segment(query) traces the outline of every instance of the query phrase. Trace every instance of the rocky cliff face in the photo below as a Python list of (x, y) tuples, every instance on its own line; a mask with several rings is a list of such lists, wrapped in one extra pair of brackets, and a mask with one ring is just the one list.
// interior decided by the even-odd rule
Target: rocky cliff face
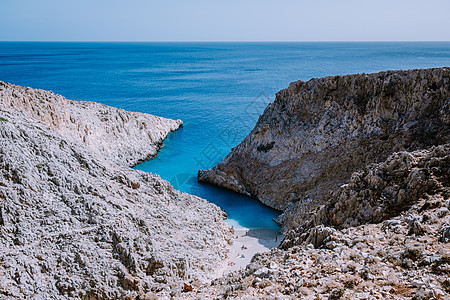
[[(305, 211), (300, 204), (286, 212), (283, 216), (285, 223), (296, 224), (296, 229), (289, 232), (282, 244), (282, 248), (288, 248), (304, 241), (307, 236), (306, 232), (311, 228), (318, 225), (327, 225), (336, 228), (346, 228), (358, 226), (362, 224), (379, 223), (387, 219), (394, 217), (416, 205), (423, 199), (427, 199), (431, 196), (441, 198), (442, 206), (450, 196), (450, 143), (432, 147), (428, 150), (419, 150), (411, 152), (397, 152), (388, 157), (386, 161), (376, 164), (371, 164), (360, 170), (353, 173), (348, 183), (341, 186), (331, 193), (325, 204), (314, 210)], [(422, 229), (412, 228), (420, 233)], [(421, 212), (428, 207), (424, 207)]]
[(267, 253), (255, 255), (247, 268), (216, 280), (210, 285), (205, 285), (187, 296), (191, 299), (209, 297), (238, 299), (450, 299), (450, 145), (449, 140), (450, 94), (450, 68), (404, 71), (328, 78), (292, 83), (288, 89), (278, 93), (275, 102), (270, 104), (251, 133), (214, 169), (198, 173), (200, 179), (258, 197), (268, 204), (285, 210), (279, 221), (285, 224), (286, 234), (279, 248)]
[(203, 199), (176, 191), (157, 175), (132, 170), (128, 166), (155, 154), (160, 143), (169, 132), (177, 128), (182, 122), (136, 113), (132, 113), (93, 103), (71, 101), (49, 92), (0, 83), (0, 298), (85, 299), (115, 299), (143, 297), (150, 294), (165, 296), (180, 292), (184, 282), (210, 279), (225, 257), (228, 242), (231, 238), (230, 228), (223, 222), (225, 215), (219, 208)]
[[(333, 191), (350, 180), (351, 174), (371, 163), (382, 162), (392, 153), (400, 151), (411, 151), (449, 142), (450, 114), (450, 68), (383, 72), (375, 74), (363, 74), (344, 76), (337, 76), (294, 82), (288, 88), (277, 93), (275, 101), (268, 106), (249, 135), (219, 164), (211, 170), (199, 171), (199, 180), (234, 190), (257, 198), (267, 205), (286, 211), (313, 211), (322, 204), (326, 203)], [(299, 222), (291, 222), (295, 219), (284, 215), (280, 219), (287, 228), (295, 228)]]
[(65, 137), (81, 143), (93, 153), (99, 154), (98, 157), (117, 164), (132, 166), (155, 156), (167, 134), (177, 129), (182, 125), (182, 120), (173, 120), (141, 113), (127, 111), (92, 102), (68, 100), (61, 96), (48, 91), (22, 87), (0, 82), (0, 104), (4, 110), (20, 112), (29, 117), (40, 121)]

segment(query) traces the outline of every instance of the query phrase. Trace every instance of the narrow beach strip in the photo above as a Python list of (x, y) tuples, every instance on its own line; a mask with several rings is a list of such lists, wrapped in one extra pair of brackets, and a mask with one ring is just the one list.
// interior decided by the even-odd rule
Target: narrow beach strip
[(273, 248), (278, 246), (282, 240), (284, 236), (281, 234), (279, 229), (258, 229), (240, 228), (235, 230), (235, 238), (232, 245), (229, 246), (229, 255), (223, 266), (219, 272), (218, 277), (240, 269), (244, 269), (250, 262), (253, 256), (257, 253), (266, 252)]

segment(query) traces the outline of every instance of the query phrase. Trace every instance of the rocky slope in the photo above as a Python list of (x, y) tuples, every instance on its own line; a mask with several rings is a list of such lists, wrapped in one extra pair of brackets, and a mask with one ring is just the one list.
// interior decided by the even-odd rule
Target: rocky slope
[(156, 296), (161, 297), (180, 293), (184, 282), (204, 281), (212, 277), (224, 259), (231, 236), (230, 228), (223, 222), (225, 215), (219, 208), (203, 199), (176, 191), (159, 176), (129, 169), (130, 165), (155, 154), (164, 137), (182, 122), (136, 113), (131, 113), (94, 103), (71, 101), (49, 92), (0, 83), (0, 298), (79, 299), (118, 299)]
[(68, 100), (61, 96), (48, 91), (22, 87), (0, 82), (0, 104), (4, 110), (21, 112), (30, 117), (42, 122), (65, 137), (81, 143), (94, 153), (100, 153), (99, 157), (121, 165), (133, 166), (155, 156), (167, 134), (175, 130), (183, 124), (181, 120), (173, 120), (136, 112), (131, 112), (111, 107), (98, 103), (93, 102)]
[(268, 253), (256, 255), (246, 269), (216, 280), (210, 285), (200, 286), (192, 292), (183, 294), (182, 299), (226, 298), (231, 299), (357, 299), (437, 299), (441, 300), (450, 299), (450, 201), (437, 194), (419, 200), (406, 211), (381, 223), (361, 225), (344, 229), (338, 229), (321, 225), (311, 228), (302, 240), (289, 247), (277, 248)]
[(293, 83), (285, 90), (278, 93), (275, 102), (270, 104), (251, 133), (214, 170), (199, 171), (199, 179), (257, 197), (267, 204), (286, 210), (278, 220), (285, 225), (285, 237), (279, 248), (255, 256), (247, 268), (199, 287), (184, 298), (200, 298), (207, 297), (244, 299), (450, 299), (450, 144), (449, 136), (450, 114), (450, 68), (389, 72), (367, 75), (340, 76)]
[(411, 152), (397, 152), (393, 154), (384, 162), (376, 164), (371, 164), (360, 170), (353, 173), (348, 183), (344, 184), (332, 192), (326, 199), (326, 204), (311, 210), (306, 210), (299, 205), (283, 214), (284, 222), (292, 224), (298, 224), (296, 231), (290, 231), (283, 244), (288, 245), (292, 242), (293, 232), (304, 232), (313, 226), (321, 224), (344, 228), (370, 223), (378, 223), (395, 216), (418, 202), (421, 198), (433, 195), (441, 195), (444, 200), (450, 198), (450, 143), (438, 146), (434, 146), (427, 150), (419, 150)]
[[(207, 182), (237, 191), (257, 198), (267, 205), (289, 212), (299, 211), (310, 212), (327, 202), (331, 193), (351, 178), (351, 174), (371, 163), (382, 162), (392, 153), (400, 151), (411, 151), (449, 142), (450, 114), (450, 68), (382, 72), (375, 74), (361, 74), (345, 76), (337, 76), (294, 82), (288, 88), (277, 93), (275, 101), (268, 106), (249, 135), (219, 164), (211, 170), (199, 171), (199, 181)], [(300, 224), (285, 213), (280, 219), (286, 228), (295, 228)]]

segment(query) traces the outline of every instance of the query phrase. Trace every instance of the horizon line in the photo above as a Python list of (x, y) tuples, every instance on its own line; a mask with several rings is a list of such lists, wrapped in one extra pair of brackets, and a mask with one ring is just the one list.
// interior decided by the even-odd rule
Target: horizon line
[(21, 43), (32, 42), (67, 43), (359, 43), (357, 42), (366, 43), (390, 43), (388, 42), (397, 43), (405, 43), (422, 42), (427, 43), (450, 42), (450, 40), (328, 40), (306, 41), (284, 40), (260, 40), (256, 41), (234, 40), (216, 40), (212, 41), (194, 40), (183, 40), (179, 41), (171, 40), (163, 40), (147, 41), (141, 40), (137, 41), (133, 40), (104, 40), (106, 41), (98, 40), (0, 40), (0, 42), (17, 42)]

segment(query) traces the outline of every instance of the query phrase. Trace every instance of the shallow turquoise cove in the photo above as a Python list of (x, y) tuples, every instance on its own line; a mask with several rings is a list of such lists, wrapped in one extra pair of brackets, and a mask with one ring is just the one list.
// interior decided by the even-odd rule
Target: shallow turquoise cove
[(51, 90), (70, 99), (95, 101), (129, 110), (139, 111), (184, 121), (184, 127), (169, 135), (158, 157), (136, 167), (142, 170), (159, 174), (179, 189), (205, 198), (223, 208), (228, 213), (230, 224), (252, 228), (278, 228), (272, 219), (280, 213), (250, 198), (218, 188), (196, 183), (197, 170), (210, 168), (222, 160), (251, 130), (269, 102), (273, 101), (276, 92), (288, 86), (290, 82), (324, 76), (374, 72), (392, 69), (406, 69), (450, 66), (450, 42), (422, 43), (237, 43), (38, 43), (0, 42), (0, 80), (20, 85)]
[(165, 146), (156, 158), (141, 164), (134, 168), (158, 174), (164, 179), (168, 180), (176, 189), (204, 198), (224, 209), (228, 216), (227, 222), (237, 228), (243, 227), (250, 228), (279, 228), (277, 224), (271, 220), (278, 216), (280, 212), (261, 204), (260, 202), (252, 198), (230, 191), (207, 184), (201, 184), (197, 182), (196, 170), (198, 170), (197, 161), (194, 157), (187, 155), (182, 151), (186, 146), (186, 131), (191, 127), (187, 123), (186, 126), (175, 132), (171, 133), (165, 142)]

